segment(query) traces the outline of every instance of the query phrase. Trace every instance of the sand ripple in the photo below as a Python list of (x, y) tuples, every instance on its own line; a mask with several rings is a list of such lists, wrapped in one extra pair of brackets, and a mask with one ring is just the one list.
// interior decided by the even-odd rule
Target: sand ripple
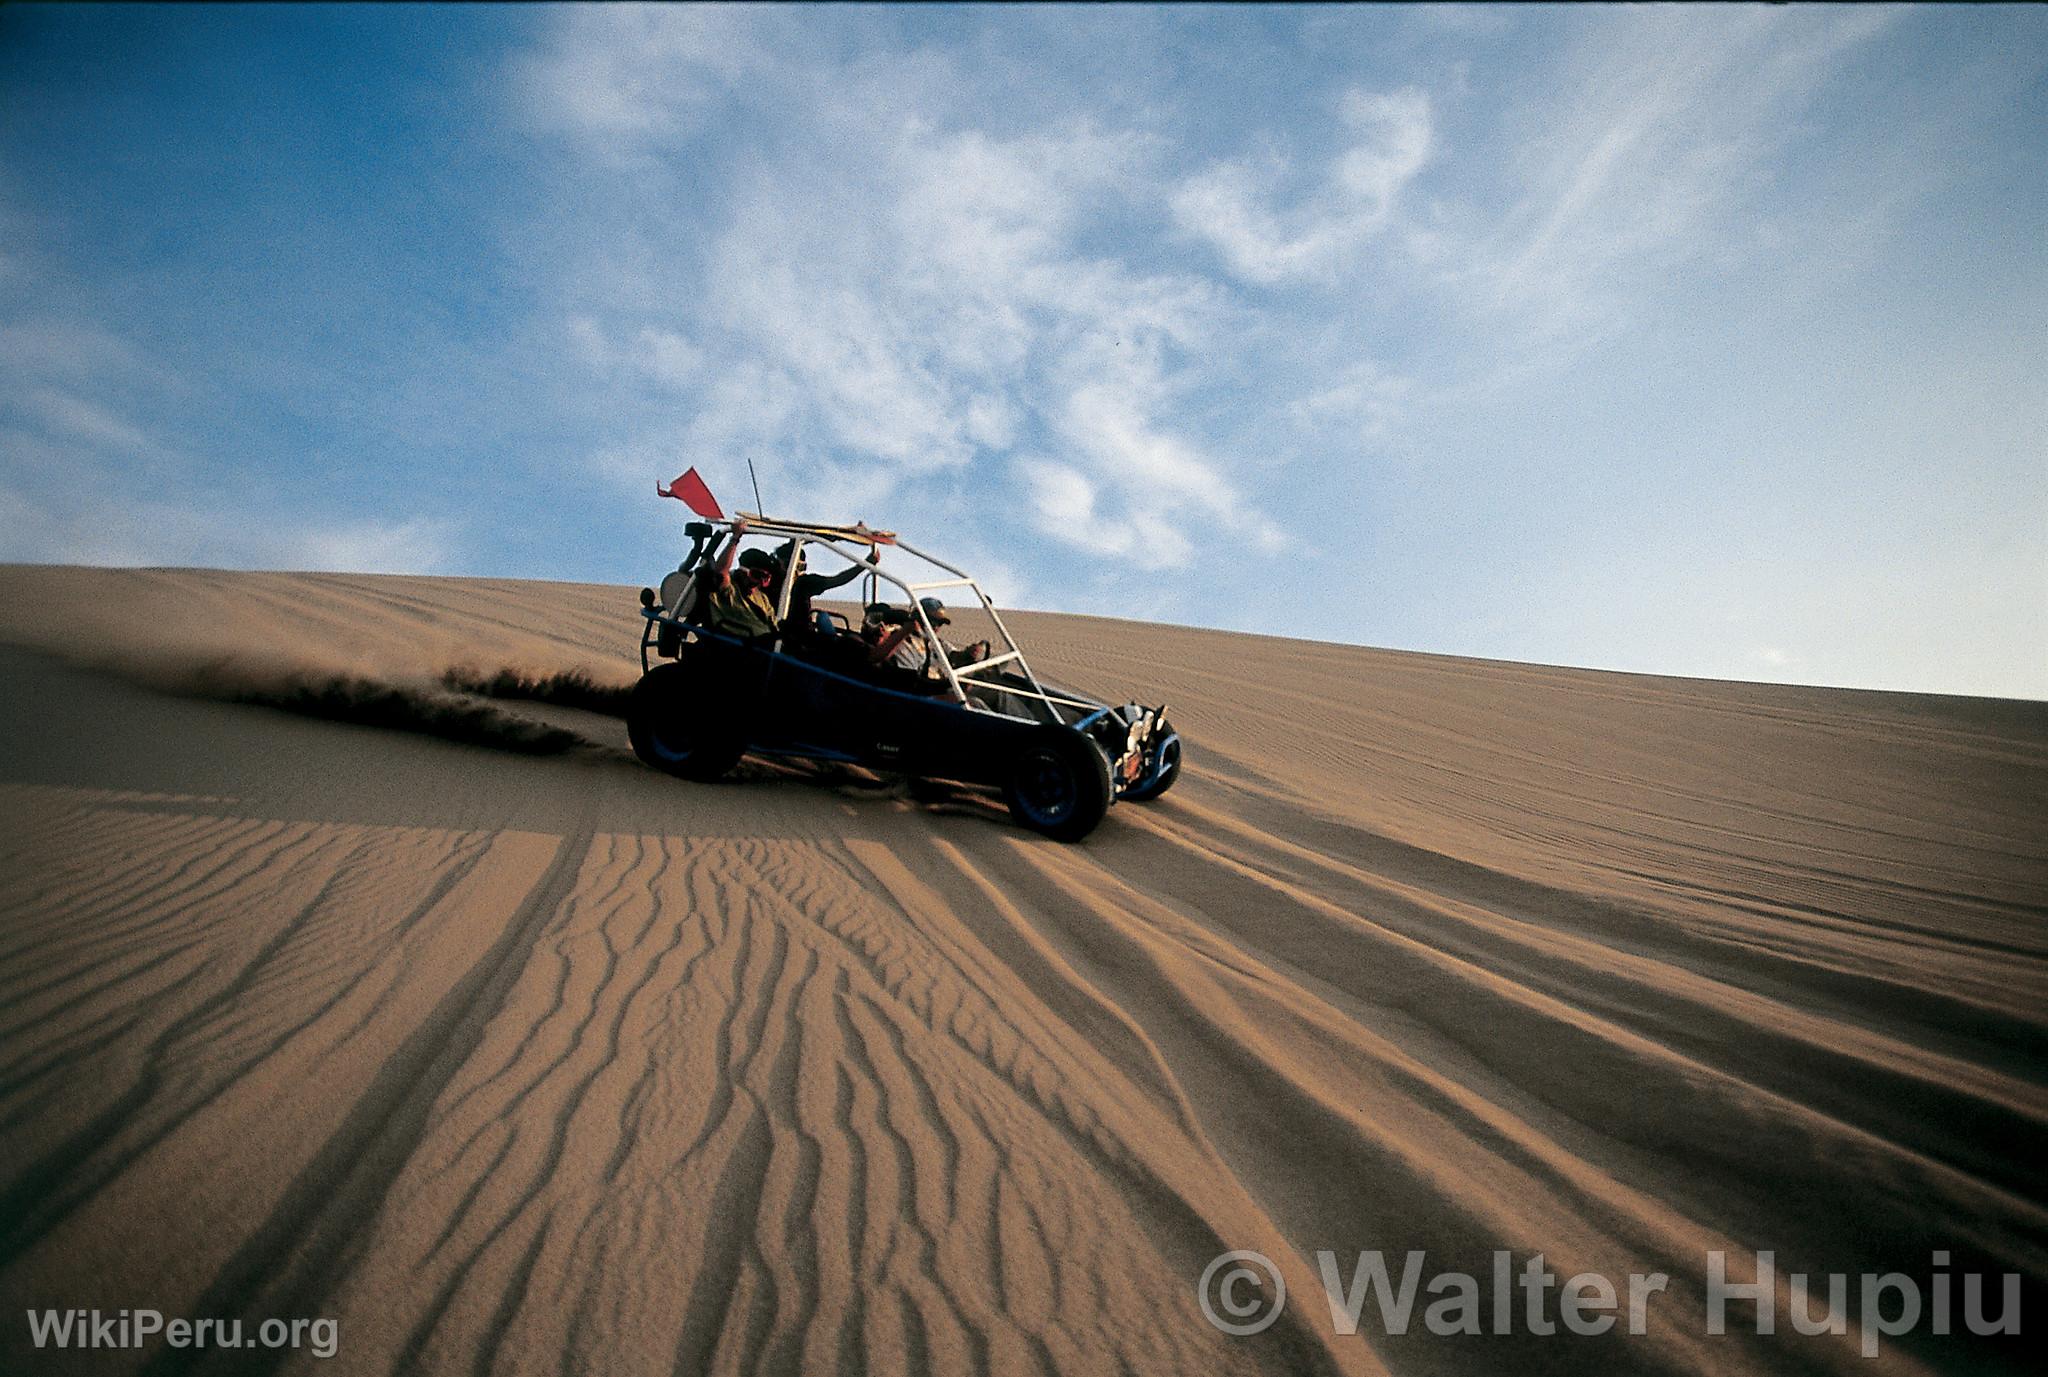
[[(453, 664), (514, 665), (490, 711), (584, 745), (537, 758), (149, 691), (118, 675), (0, 652), (8, 762), (0, 793), (0, 1358), (6, 1371), (683, 1372), (1443, 1372), (2024, 1371), (2018, 1347), (1921, 1333), (1860, 1359), (1853, 1338), (1706, 1336), (1700, 1321), (1706, 1251), (1775, 1249), (1782, 1270), (1861, 1271), (2020, 1271), (2036, 1309), (2048, 1274), (2048, 1019), (2048, 713), (2034, 706), (1588, 675), (1060, 618), (1020, 618), (1048, 672), (1173, 703), (1195, 747), (1187, 782), (1155, 808), (1121, 807), (1084, 847), (1044, 844), (971, 797), (937, 801), (761, 765), (726, 786), (689, 787), (638, 767), (600, 700), (521, 690), (579, 665), (630, 681), (631, 591), (400, 579), (136, 573), (118, 603), (159, 607), (166, 663), (196, 640), (386, 683), (430, 683)], [(1334, 1336), (1313, 1255), (1368, 1247), (1484, 1274), (1493, 1249), (1545, 1254), (1555, 1272), (1669, 1273), (1644, 1336)], [(33, 1354), (20, 1316), (40, 1305), (339, 1318), (342, 1354)], [(1296, 1304), (1259, 1338), (1227, 1339), (1195, 1309), (1194, 1278), (1225, 1248), (1256, 1248), (1281, 1262)], [(13, 605), (93, 615), (76, 571), (14, 571)], [(56, 649), (47, 625), (13, 612), (10, 639)], [(474, 702), (492, 674), (438, 686)]]

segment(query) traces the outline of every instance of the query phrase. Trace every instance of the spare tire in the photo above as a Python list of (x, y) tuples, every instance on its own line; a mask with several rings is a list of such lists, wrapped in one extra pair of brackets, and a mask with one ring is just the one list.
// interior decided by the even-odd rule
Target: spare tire
[(1013, 817), (1021, 824), (1058, 841), (1071, 842), (1085, 837), (1099, 824), (1111, 804), (1113, 789), (1109, 763), (1096, 743), (1075, 729), (1047, 724), (1030, 733), (1013, 758), (1004, 784), (1004, 797)]
[(735, 717), (736, 704), (713, 687), (715, 680), (703, 672), (709, 667), (685, 661), (658, 666), (643, 676), (628, 698), (626, 717), (629, 738), (636, 755), (647, 765), (678, 777), (701, 782), (713, 781), (728, 773), (743, 755), (747, 744), (742, 724)]

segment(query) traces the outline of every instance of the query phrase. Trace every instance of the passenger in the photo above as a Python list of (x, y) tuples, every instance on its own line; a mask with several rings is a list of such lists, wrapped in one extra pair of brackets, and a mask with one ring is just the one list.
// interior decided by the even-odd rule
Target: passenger
[(747, 528), (744, 520), (734, 521), (732, 537), (718, 563), (704, 569), (703, 606), (707, 609), (706, 621), (712, 630), (749, 640), (775, 634), (775, 606), (767, 591), (774, 578), (773, 559), (765, 551), (749, 550), (740, 555), (740, 568), (732, 568), (738, 546)]
[[(839, 574), (827, 576), (805, 572), (805, 558), (800, 551), (795, 552), (796, 568), (786, 625), (809, 632), (815, 626), (812, 603), (817, 595), (843, 586), (861, 575), (878, 568), (880, 551), (877, 545), (867, 561), (853, 564)], [(783, 579), (796, 542), (790, 541), (776, 551), (775, 560), (776, 577), (769, 594), (772, 599), (779, 599)]]
[[(980, 640), (967, 647), (957, 647), (946, 641), (941, 634), (939, 638), (939, 645), (952, 665), (956, 667), (979, 662), (990, 655), (991, 643), (986, 639)], [(934, 597), (927, 597), (919, 601), (934, 629), (950, 624), (950, 618), (940, 600)]]
[(887, 603), (876, 602), (867, 605), (864, 610), (863, 621), (858, 635), (869, 647), (879, 643), (889, 628), (888, 616), (893, 610)]
[(868, 652), (871, 664), (890, 666), (922, 676), (926, 673), (929, 657), (924, 635), (915, 618), (904, 610), (878, 603), (882, 613), (878, 620), (883, 630)]
[(897, 691), (924, 696), (940, 696), (949, 692), (948, 686), (929, 672), (929, 654), (923, 633), (913, 616), (905, 610), (878, 603), (870, 605), (863, 631), (870, 671), (878, 682)]

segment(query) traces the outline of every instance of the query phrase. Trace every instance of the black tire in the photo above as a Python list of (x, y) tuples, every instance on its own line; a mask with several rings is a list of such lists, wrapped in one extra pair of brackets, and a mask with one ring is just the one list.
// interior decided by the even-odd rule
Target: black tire
[(684, 662), (658, 666), (643, 676), (628, 699), (626, 718), (629, 737), (636, 755), (649, 766), (684, 779), (707, 783), (729, 773), (744, 753), (747, 741), (732, 717), (736, 706), (707, 688), (703, 667)]
[(1109, 764), (1100, 749), (1083, 734), (1073, 729), (1047, 725), (1035, 731), (1013, 759), (1003, 793), (1012, 816), (1022, 825), (1060, 842), (1076, 842), (1094, 830), (1106, 813), (1114, 796)]
[(1182, 744), (1178, 733), (1171, 733), (1158, 747), (1163, 764), (1157, 776), (1149, 781), (1126, 791), (1122, 796), (1123, 801), (1148, 802), (1157, 799), (1171, 788), (1180, 774), (1182, 762)]

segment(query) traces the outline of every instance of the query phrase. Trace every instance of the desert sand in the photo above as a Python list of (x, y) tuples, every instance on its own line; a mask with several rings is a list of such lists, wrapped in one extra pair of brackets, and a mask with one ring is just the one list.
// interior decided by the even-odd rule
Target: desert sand
[[(1680, 680), (1492, 663), (1064, 616), (1018, 614), (1014, 628), (1041, 671), (1095, 693), (1169, 703), (1190, 747), (1180, 787), (1067, 848), (1018, 830), (981, 797), (927, 798), (866, 776), (752, 762), (721, 785), (686, 785), (640, 766), (617, 718), (569, 704), (462, 696), (439, 681), (451, 666), (629, 684), (637, 673), (634, 589), (459, 579), (5, 567), (0, 586), (0, 1371), (1342, 1373), (2024, 1372), (2031, 1342), (1918, 1330), (1861, 1357), (1858, 1336), (1705, 1332), (1705, 1257), (1727, 1249), (1742, 1281), (1766, 1248), (1784, 1274), (2021, 1274), (2030, 1334), (2048, 1276), (2048, 705)], [(1463, 1335), (1335, 1329), (1315, 1256), (1364, 1249), (1485, 1277), (1495, 1249), (1571, 1274), (1667, 1273), (1640, 1335), (1529, 1333)], [(24, 1312), (42, 1307), (338, 1320), (339, 1352), (35, 1351)], [(1196, 1278), (1225, 1249), (1257, 1249), (1284, 1269), (1288, 1310), (1256, 1338), (1220, 1334), (1197, 1308)]]

